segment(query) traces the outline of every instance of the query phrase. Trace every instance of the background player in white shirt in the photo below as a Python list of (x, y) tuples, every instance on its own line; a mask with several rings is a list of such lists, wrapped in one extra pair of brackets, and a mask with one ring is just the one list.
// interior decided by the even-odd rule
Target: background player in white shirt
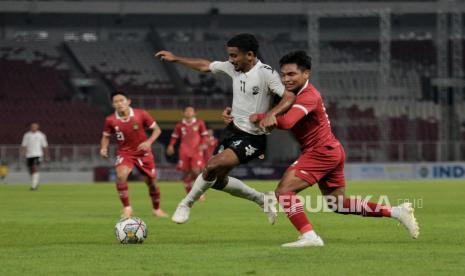
[(46, 160), (48, 157), (48, 145), (46, 137), (44, 133), (39, 130), (39, 123), (33, 122), (30, 126), (30, 131), (26, 132), (23, 137), (21, 146), (20, 151), (21, 156), (26, 157), (28, 169), (31, 176), (31, 190), (33, 191), (37, 189), (38, 187), (40, 175), (39, 174), (39, 166), (45, 155)]
[[(262, 63), (257, 57), (259, 45), (255, 37), (250, 34), (240, 34), (231, 38), (227, 43), (228, 61), (221, 62), (217, 61), (212, 62), (205, 59), (184, 57), (179, 57), (168, 51), (159, 51), (155, 56), (165, 61), (178, 63), (199, 71), (226, 74), (232, 78), (233, 86), (233, 100), (231, 114), (233, 120), (225, 129), (223, 134), (224, 138), (220, 143), (217, 154), (209, 160), (203, 173), (198, 176), (191, 191), (179, 204), (172, 220), (177, 223), (183, 223), (188, 220), (192, 204), (205, 192), (210, 188), (221, 190), (235, 196), (253, 201), (263, 207), (265, 194), (256, 191), (238, 179), (228, 176), (229, 172), (235, 167), (256, 158), (264, 153), (266, 146), (266, 132), (249, 121), (249, 116), (260, 111), (265, 112), (269, 115), (267, 119), (275, 119), (274, 115), (286, 111), (293, 103), (295, 96), (292, 92), (287, 92), (282, 84), (278, 73), (269, 66)], [(272, 109), (273, 94), (282, 97), (280, 103)], [(268, 213), (269, 222), (273, 224), (276, 217), (276, 213)]]

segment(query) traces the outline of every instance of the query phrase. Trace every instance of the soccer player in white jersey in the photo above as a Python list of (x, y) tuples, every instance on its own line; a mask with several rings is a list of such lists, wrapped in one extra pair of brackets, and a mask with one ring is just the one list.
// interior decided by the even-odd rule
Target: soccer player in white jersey
[[(263, 207), (265, 194), (255, 190), (238, 179), (228, 176), (229, 172), (235, 167), (258, 157), (265, 152), (266, 144), (266, 132), (249, 121), (249, 116), (260, 111), (267, 112), (267, 119), (271, 120), (275, 119), (275, 115), (286, 111), (293, 103), (295, 97), (293, 93), (286, 91), (280, 80), (279, 74), (269, 66), (261, 62), (257, 57), (259, 45), (255, 37), (250, 34), (240, 34), (231, 38), (227, 43), (228, 61), (211, 61), (199, 58), (179, 57), (168, 51), (160, 51), (154, 55), (162, 60), (177, 63), (202, 72), (222, 73), (231, 77), (233, 84), (233, 100), (231, 114), (233, 121), (224, 129), (223, 138), (219, 145), (218, 153), (208, 161), (203, 173), (199, 175), (195, 181), (192, 189), (179, 204), (172, 218), (175, 223), (184, 223), (189, 219), (190, 209), (195, 201), (210, 188), (212, 188), (226, 192), (234, 196), (250, 200)], [(275, 107), (271, 109), (274, 94), (283, 98)], [(269, 223), (274, 224), (276, 213), (268, 212)]]
[(39, 171), (39, 166), (44, 156), (48, 158), (48, 145), (46, 137), (44, 133), (39, 130), (39, 123), (33, 122), (30, 126), (30, 131), (26, 132), (23, 137), (21, 146), (20, 151), (21, 156), (25, 156), (26, 157), (28, 169), (31, 176), (31, 191), (35, 191), (38, 187), (40, 178)]

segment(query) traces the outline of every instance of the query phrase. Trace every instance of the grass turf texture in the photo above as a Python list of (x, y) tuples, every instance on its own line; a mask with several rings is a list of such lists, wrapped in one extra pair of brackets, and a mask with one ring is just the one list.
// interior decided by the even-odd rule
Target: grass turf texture
[[(423, 199), (423, 208), (415, 210), (422, 230), (418, 240), (412, 240), (405, 229), (389, 218), (367, 218), (326, 213), (310, 214), (310, 220), (326, 244), (324, 248), (308, 248), (290, 249), (280, 248), (280, 244), (295, 240), (298, 235), (284, 214), (280, 214), (277, 225), (269, 226), (263, 213), (252, 203), (215, 191), (208, 191), (206, 203), (197, 203), (192, 212), (191, 220), (185, 225), (177, 225), (168, 220), (151, 217), (151, 206), (145, 185), (136, 183), (130, 183), (130, 199), (136, 215), (141, 217), (147, 223), (149, 231), (148, 239), (141, 245), (120, 245), (115, 238), (113, 228), (119, 217), (120, 204), (113, 185), (97, 184), (62, 185), (44, 185), (36, 192), (29, 191), (29, 187), (24, 185), (0, 185), (1, 214), (0, 219), (0, 275), (54, 275), (77, 274), (110, 275), (216, 275), (220, 274), (239, 275), (301, 275), (318, 274), (351, 275), (370, 274), (397, 275), (465, 274), (465, 217), (463, 213), (465, 206), (465, 183), (458, 181), (369, 181), (348, 183), (347, 194), (378, 195), (387, 194), (394, 206), (398, 198)], [(162, 207), (171, 214), (184, 194), (182, 183), (161, 183)], [(247, 181), (260, 191), (272, 190), (276, 182)], [(316, 186), (302, 193), (315, 195), (319, 192)]]

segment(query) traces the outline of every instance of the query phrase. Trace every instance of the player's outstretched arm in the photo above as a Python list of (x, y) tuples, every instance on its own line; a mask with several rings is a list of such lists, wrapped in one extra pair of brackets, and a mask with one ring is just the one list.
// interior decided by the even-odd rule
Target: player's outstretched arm
[(177, 63), (198, 71), (205, 72), (210, 72), (210, 70), (209, 66), (211, 62), (205, 59), (198, 58), (182, 57), (174, 55), (173, 53), (168, 51), (163, 50), (156, 53), (155, 57), (160, 59), (162, 61), (167, 61)]
[(108, 158), (108, 148), (110, 141), (110, 140), (109, 136), (105, 135), (102, 135), (101, 142), (100, 155), (104, 158)]
[(262, 120), (260, 122), (259, 126), (262, 128), (266, 128), (273, 127), (277, 125), (276, 116), (282, 114), (290, 109), (293, 104), (295, 100), (296, 96), (293, 92), (285, 91), (279, 103), (269, 111), (266, 113), (266, 117)]

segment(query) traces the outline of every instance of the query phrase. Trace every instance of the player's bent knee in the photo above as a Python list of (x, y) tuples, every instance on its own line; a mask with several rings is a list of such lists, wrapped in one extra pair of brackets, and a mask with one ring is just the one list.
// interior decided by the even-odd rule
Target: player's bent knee
[(209, 162), (206, 166), (204, 170), (204, 175), (206, 179), (212, 179), (216, 178), (217, 174), (218, 176), (220, 172), (223, 168), (220, 164), (212, 162)]
[(228, 180), (227, 182), (226, 178), (222, 178), (224, 179), (218, 179), (214, 184), (212, 187), (214, 189), (219, 190), (223, 190), (226, 185), (228, 184)]

